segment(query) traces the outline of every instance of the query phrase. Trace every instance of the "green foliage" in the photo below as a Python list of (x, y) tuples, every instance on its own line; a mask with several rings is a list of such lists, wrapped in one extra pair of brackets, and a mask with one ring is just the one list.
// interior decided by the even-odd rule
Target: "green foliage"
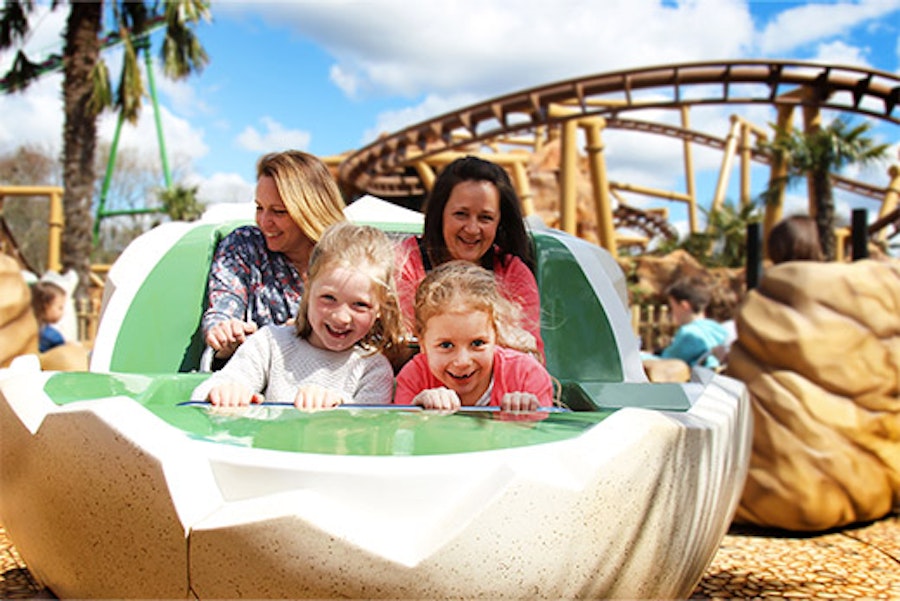
[(773, 124), (775, 136), (772, 141), (761, 141), (757, 147), (775, 160), (783, 161), (786, 168), (786, 176), (772, 179), (760, 196), (762, 202), (770, 205), (777, 203), (783, 189), (809, 175), (813, 182), (813, 204), (816, 208), (816, 218), (824, 254), (830, 259), (834, 259), (834, 203), (831, 173), (836, 172), (851, 164), (865, 165), (884, 158), (889, 147), (885, 144), (876, 144), (867, 134), (872, 125), (867, 122), (854, 126), (838, 117), (829, 126), (800, 131), (790, 128), (780, 128)]
[[(126, 50), (115, 96), (111, 92), (108, 70), (102, 56), (92, 70), (93, 95), (87, 108), (95, 116), (107, 108), (116, 107), (129, 122), (135, 122), (140, 110), (144, 88), (139, 63), (140, 52), (149, 50), (149, 34), (157, 27), (165, 26), (165, 36), (160, 52), (165, 75), (179, 79), (201, 70), (208, 62), (208, 56), (191, 28), (202, 19), (208, 21), (211, 17), (208, 0), (179, 0), (168, 2), (140, 2), (125, 0), (115, 0), (108, 3), (110, 14), (106, 24), (113, 32), (103, 40), (105, 45), (121, 43)], [(6, 0), (0, 12), (0, 51), (6, 50), (24, 42), (29, 33), (28, 15), (35, 9), (35, 3), (30, 0)], [(11, 67), (3, 76), (4, 86), (11, 90), (23, 89), (48, 70), (42, 64), (32, 61), (22, 50), (18, 50)], [(54, 1), (52, 5), (54, 9), (60, 2)]]
[(761, 221), (761, 214), (757, 205), (752, 203), (737, 209), (732, 202), (726, 202), (719, 211), (711, 211), (701, 208), (707, 216), (707, 231), (691, 233), (683, 239), (675, 241), (668, 241), (660, 245), (653, 254), (664, 255), (678, 249), (686, 251), (706, 267), (744, 267), (746, 260), (746, 234), (748, 224)]
[(158, 191), (158, 197), (165, 212), (172, 220), (179, 221), (193, 221), (199, 219), (202, 215), (205, 209), (205, 204), (197, 199), (198, 187), (186, 187), (180, 184), (168, 189)]

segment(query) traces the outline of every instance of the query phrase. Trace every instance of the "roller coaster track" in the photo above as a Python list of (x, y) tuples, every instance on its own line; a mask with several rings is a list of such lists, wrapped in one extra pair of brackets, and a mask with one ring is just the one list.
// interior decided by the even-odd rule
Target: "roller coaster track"
[(655, 212), (642, 210), (620, 202), (613, 213), (615, 228), (626, 228), (640, 231), (649, 240), (657, 237), (672, 240), (678, 240), (678, 231), (662, 214)]
[[(785, 61), (731, 61), (680, 64), (606, 73), (553, 83), (497, 97), (409, 127), (381, 138), (347, 157), (339, 167), (341, 181), (360, 190), (368, 190), (372, 180), (384, 175), (396, 175), (399, 169), (416, 160), (477, 142), (485, 142), (512, 133), (532, 131), (539, 127), (579, 117), (598, 116), (611, 120), (623, 113), (638, 110), (721, 104), (757, 104), (803, 106), (855, 113), (900, 125), (900, 78), (893, 74), (856, 67)], [(553, 104), (571, 109), (563, 113), (552, 111)]]
[[(606, 129), (626, 130), (665, 136), (691, 142), (717, 150), (724, 151), (727, 143), (727, 139), (702, 132), (661, 123), (627, 118), (614, 117), (606, 120)], [(403, 198), (422, 195), (426, 193), (420, 177), (414, 173), (387, 173), (371, 179), (365, 191), (381, 198)], [(837, 175), (833, 175), (834, 186), (865, 197), (879, 200), (884, 197), (885, 189)], [(751, 157), (754, 161), (764, 164), (770, 164), (770, 156), (754, 147), (750, 149)]]
[[(423, 193), (422, 182), (411, 165), (444, 152), (458, 150), (478, 143), (489, 144), (506, 136), (536, 131), (539, 127), (559, 124), (569, 119), (603, 117), (607, 127), (637, 130), (677, 137), (715, 148), (723, 148), (726, 141), (699, 132), (622, 117), (624, 113), (653, 109), (669, 109), (705, 105), (743, 105), (798, 106), (854, 113), (900, 125), (900, 78), (893, 74), (856, 67), (789, 61), (731, 61), (677, 64), (600, 74), (539, 86), (481, 102), (406, 128), (381, 138), (346, 157), (338, 167), (339, 177), (345, 188), (389, 197)], [(872, 195), (878, 191), (838, 178), (837, 185)], [(765, 161), (761, 153), (753, 152), (754, 160)]]

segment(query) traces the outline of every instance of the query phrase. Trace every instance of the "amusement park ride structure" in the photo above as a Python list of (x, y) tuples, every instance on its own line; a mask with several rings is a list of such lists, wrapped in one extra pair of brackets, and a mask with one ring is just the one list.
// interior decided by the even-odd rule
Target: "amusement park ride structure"
[[(462, 154), (479, 154), (506, 167), (529, 215), (535, 211), (529, 170), (531, 159), (551, 142), (559, 143), (558, 200), (559, 229), (577, 235), (576, 191), (579, 174), (579, 144), (584, 141), (599, 244), (616, 256), (620, 245), (645, 244), (654, 237), (678, 237), (664, 209), (640, 209), (625, 201), (624, 192), (686, 204), (690, 232), (698, 232), (698, 198), (692, 149), (695, 144), (723, 154), (716, 187), (708, 211), (721, 209), (736, 157), (740, 162), (740, 203), (751, 203), (751, 163), (769, 164), (771, 182), (783, 176), (787, 168), (760, 151), (755, 143), (766, 138), (768, 131), (733, 113), (728, 133), (722, 137), (691, 128), (691, 108), (719, 105), (767, 105), (775, 109), (779, 128), (789, 126), (799, 108), (805, 130), (820, 125), (822, 110), (859, 115), (891, 125), (900, 126), (900, 76), (858, 67), (791, 61), (757, 61), (749, 60), (677, 64), (599, 74), (538, 86), (477, 103), (385, 135), (363, 148), (338, 156), (324, 158), (351, 199), (366, 193), (394, 202), (423, 197), (431, 188), (440, 168)], [(664, 190), (630, 182), (612, 180), (607, 166), (604, 133), (613, 129), (677, 138), (682, 144), (685, 191)], [(879, 187), (834, 174), (834, 186), (880, 203), (870, 234), (884, 238), (886, 227), (900, 228), (900, 166), (890, 165), (886, 187)], [(166, 185), (171, 186), (149, 55), (144, 48)], [(119, 120), (95, 220), (123, 212), (105, 210), (105, 196), (115, 159), (115, 142), (123, 122)], [(782, 217), (783, 189), (778, 202), (765, 207), (763, 230), (767, 232)], [(62, 229), (59, 210), (51, 226), (51, 245)], [(674, 114), (679, 126), (659, 121), (659, 113)], [(56, 188), (47, 192), (51, 199), (61, 199)], [(17, 192), (0, 188), (0, 197)], [(642, 236), (629, 235), (626, 230), (642, 232)], [(115, 45), (113, 35), (104, 45)], [(56, 68), (49, 62), (42, 69)]]
[[(511, 147), (526, 145), (536, 151), (553, 137), (561, 140), (559, 219), (562, 230), (576, 234), (576, 185), (578, 129), (584, 134), (601, 247), (616, 255), (618, 243), (616, 228), (639, 210), (627, 208), (619, 193), (626, 191), (688, 204), (690, 231), (698, 230), (692, 143), (723, 151), (723, 157), (711, 212), (721, 208), (735, 157), (740, 156), (741, 204), (750, 203), (750, 167), (752, 161), (770, 164), (772, 182), (786, 173), (784, 164), (771, 164), (768, 157), (756, 149), (755, 139), (765, 138), (767, 132), (736, 115), (731, 116), (731, 127), (725, 139), (691, 129), (690, 108), (711, 105), (770, 105), (776, 108), (778, 126), (790, 125), (796, 108), (801, 108), (805, 130), (820, 124), (823, 109), (864, 116), (900, 126), (900, 78), (892, 74), (856, 67), (788, 61), (733, 61), (678, 64), (600, 74), (539, 86), (475, 104), (384, 136), (343, 159), (337, 169), (344, 188), (389, 199), (426, 193), (433, 183), (437, 169), (474, 145), (494, 151), (489, 158), (509, 168), (527, 211), (533, 210), (526, 168), (530, 155), (508, 152)], [(610, 180), (604, 154), (603, 131), (614, 129), (644, 132), (682, 139), (686, 190), (681, 193)], [(876, 224), (896, 223), (900, 216), (900, 169), (895, 164), (888, 169), (890, 181), (883, 189), (835, 175), (835, 186), (881, 202)], [(652, 109), (677, 111), (681, 127), (633, 118)], [(783, 189), (778, 203), (765, 207), (765, 232), (781, 218), (784, 195)], [(655, 225), (656, 220), (648, 218), (642, 224)], [(619, 200), (619, 209), (613, 209), (613, 199)]]

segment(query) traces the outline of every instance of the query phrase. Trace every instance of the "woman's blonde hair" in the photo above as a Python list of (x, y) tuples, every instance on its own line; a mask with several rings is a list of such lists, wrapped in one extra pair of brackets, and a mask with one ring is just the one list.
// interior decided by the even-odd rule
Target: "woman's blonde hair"
[[(311, 289), (313, 283), (321, 274), (333, 269), (344, 268), (359, 270), (369, 275), (374, 285), (376, 298), (379, 305), (379, 315), (370, 331), (359, 343), (364, 349), (384, 352), (390, 358), (399, 350), (401, 339), (401, 329), (400, 312), (394, 280), (394, 245), (384, 232), (372, 226), (358, 225), (343, 221), (330, 226), (323, 234), (314, 248), (309, 261), (307, 292)], [(309, 297), (305, 293), (301, 298), (296, 323), (298, 335), (305, 339), (313, 332), (308, 319)]]
[(284, 205), (292, 219), (304, 234), (313, 242), (318, 241), (327, 227), (337, 222), (345, 220), (343, 209), (345, 204), (337, 184), (325, 164), (315, 156), (298, 150), (288, 150), (262, 156), (257, 163), (257, 179), (266, 176), (272, 177)]
[(498, 345), (533, 354), (538, 353), (535, 338), (520, 326), (518, 307), (499, 293), (493, 273), (482, 267), (468, 261), (454, 260), (442, 264), (430, 271), (418, 286), (415, 299), (415, 329), (420, 339), (424, 336), (428, 320), (434, 316), (450, 312), (485, 312), (489, 317), (495, 330)]

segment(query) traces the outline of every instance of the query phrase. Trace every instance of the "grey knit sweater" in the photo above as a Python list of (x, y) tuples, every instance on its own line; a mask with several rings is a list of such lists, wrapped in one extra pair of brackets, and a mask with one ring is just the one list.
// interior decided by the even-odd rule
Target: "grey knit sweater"
[(267, 401), (293, 402), (298, 386), (306, 384), (316, 384), (340, 393), (346, 403), (386, 404), (391, 402), (393, 390), (393, 371), (387, 358), (381, 353), (371, 353), (357, 347), (339, 353), (315, 347), (298, 336), (294, 325), (268, 325), (259, 329), (240, 346), (226, 365), (194, 390), (191, 399), (205, 400), (210, 389), (216, 384), (229, 381), (241, 382), (254, 392), (262, 393)]

